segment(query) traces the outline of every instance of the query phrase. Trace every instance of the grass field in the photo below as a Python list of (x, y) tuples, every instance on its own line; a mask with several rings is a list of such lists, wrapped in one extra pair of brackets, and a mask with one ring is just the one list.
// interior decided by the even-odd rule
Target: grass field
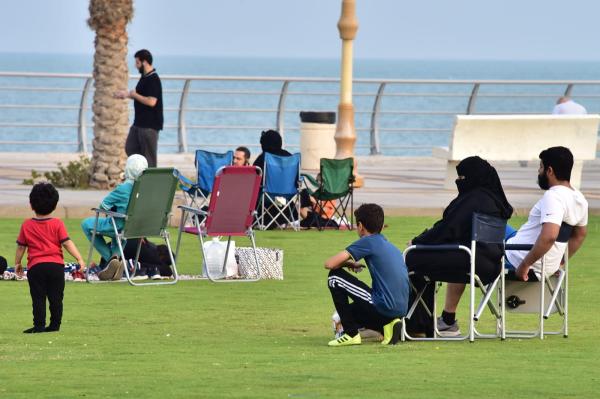
[[(384, 347), (375, 342), (347, 348), (330, 348), (325, 345), (332, 336), (330, 317), (333, 309), (327, 288), (323, 260), (357, 238), (354, 232), (259, 232), (256, 239), (259, 246), (283, 248), (285, 252), (284, 280), (237, 284), (216, 284), (205, 281), (183, 281), (174, 286), (132, 287), (125, 284), (104, 284), (66, 283), (62, 331), (58, 333), (22, 334), (22, 330), (31, 326), (31, 305), (27, 284), (23, 282), (0, 282), (2, 300), (0, 330), (0, 398), (217, 398), (237, 397), (258, 398), (530, 398), (594, 398), (600, 396), (600, 328), (598, 308), (600, 301), (600, 217), (590, 219), (588, 240), (572, 262), (570, 285), (570, 337), (555, 336), (544, 340), (482, 340), (475, 342), (406, 343)], [(404, 248), (404, 243), (433, 222), (433, 218), (398, 217), (385, 220), (390, 225), (384, 232), (389, 240)], [(0, 220), (0, 251), (12, 265), (16, 239), (21, 220)], [(194, 237), (186, 237), (179, 263), (180, 273), (200, 273), (200, 254)], [(87, 244), (77, 221), (67, 220), (68, 231), (82, 252), (87, 253)], [(457, 317), (466, 328), (466, 313), (464, 307)]]

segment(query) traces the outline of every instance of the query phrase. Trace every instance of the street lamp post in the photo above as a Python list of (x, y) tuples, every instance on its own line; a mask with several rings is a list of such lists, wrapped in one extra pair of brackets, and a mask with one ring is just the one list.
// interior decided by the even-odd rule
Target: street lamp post
[[(353, 41), (356, 35), (358, 28), (358, 22), (356, 16), (356, 7), (355, 0), (342, 0), (342, 9), (341, 16), (338, 22), (338, 28), (342, 42), (341, 78), (340, 79), (340, 102), (338, 106), (338, 114), (336, 132), (334, 137), (336, 142), (336, 158), (341, 159), (350, 157), (354, 157), (354, 146), (356, 138), (354, 119), (354, 110), (352, 99), (353, 59)], [(356, 174), (356, 161), (355, 163), (356, 187), (361, 187), (363, 183), (362, 178)]]

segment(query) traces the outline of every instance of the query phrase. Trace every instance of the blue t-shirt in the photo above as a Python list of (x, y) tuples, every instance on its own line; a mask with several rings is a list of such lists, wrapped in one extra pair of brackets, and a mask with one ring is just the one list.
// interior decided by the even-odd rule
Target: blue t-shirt
[(358, 261), (364, 258), (372, 278), (372, 299), (374, 307), (382, 314), (389, 317), (401, 317), (406, 316), (409, 297), (409, 283), (407, 270), (402, 253), (381, 234), (373, 234), (361, 238), (346, 248), (354, 260)]

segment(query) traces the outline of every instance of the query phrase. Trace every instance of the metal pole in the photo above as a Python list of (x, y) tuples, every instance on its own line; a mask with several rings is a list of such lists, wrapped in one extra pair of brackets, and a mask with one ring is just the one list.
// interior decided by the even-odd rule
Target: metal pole
[(191, 83), (191, 79), (186, 79), (182, 92), (180, 100), (178, 115), (178, 150), (180, 153), (184, 153), (188, 151), (187, 140), (186, 126), (185, 117), (185, 108), (187, 103), (187, 99), (189, 91), (189, 87)]
[(469, 115), (473, 114), (475, 111), (475, 107), (478, 91), (479, 91), (480, 83), (475, 83), (472, 90), (469, 100), (467, 108), (466, 114)]
[(574, 84), (570, 83), (571, 84), (568, 84), (566, 89), (564, 93), (564, 96), (567, 97), (571, 97), (571, 95), (573, 88)]
[(287, 96), (288, 87), (290, 82), (286, 80), (283, 84), (281, 90), (279, 98), (277, 113), (276, 118), (276, 123), (277, 129), (283, 138), (284, 135), (285, 103)]
[(385, 81), (379, 85), (379, 87), (375, 99), (372, 112), (371, 119), (370, 137), (371, 151), (370, 150), (371, 155), (377, 155), (381, 153), (380, 148), (378, 123), (381, 100), (386, 85)]
[(87, 143), (87, 128), (86, 123), (88, 102), (87, 99), (90, 87), (92, 83), (93, 79), (90, 77), (86, 79), (83, 89), (82, 94), (80, 101), (79, 113), (78, 118), (78, 151), (84, 153), (88, 154)]

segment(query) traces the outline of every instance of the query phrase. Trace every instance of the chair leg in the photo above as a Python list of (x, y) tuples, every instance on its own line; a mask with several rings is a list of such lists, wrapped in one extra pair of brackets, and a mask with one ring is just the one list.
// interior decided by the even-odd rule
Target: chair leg
[(90, 283), (89, 274), (90, 266), (92, 259), (94, 246), (93, 245), (96, 236), (99, 217), (99, 213), (97, 211), (96, 214), (95, 221), (89, 248), (87, 260), (86, 277), (86, 281)]

